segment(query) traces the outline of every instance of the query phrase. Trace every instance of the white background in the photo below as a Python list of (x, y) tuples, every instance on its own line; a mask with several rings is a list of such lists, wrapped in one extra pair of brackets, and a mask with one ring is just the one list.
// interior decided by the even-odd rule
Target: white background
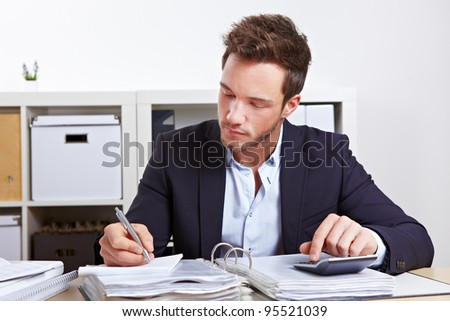
[(358, 157), (380, 188), (409, 214), (423, 223), (431, 234), (436, 250), (434, 266), (450, 266), (450, 215), (447, 210), (450, 197), (450, 170), (449, 131), (445, 129), (450, 118), (450, 1), (444, 0), (302, 0), (229, 0), (225, 1), (197, 0), (60, 1), (0, 0), (0, 91), (19, 91), (23, 89), (22, 62), (32, 65), (36, 58), (40, 64), (39, 87), (42, 91), (76, 90), (205, 89), (216, 88), (220, 77), (220, 60), (223, 49), (220, 37), (227, 32), (231, 23), (246, 15), (260, 13), (280, 13), (289, 15), (309, 38), (313, 59), (306, 87), (356, 87), (358, 94)]
[[(65, 321), (77, 321), (88, 318), (110, 320), (165, 320), (172, 321), (177, 320), (184, 321), (221, 320), (246, 321), (255, 320), (259, 321), (270, 320), (290, 320), (299, 319), (360, 321), (363, 314), (365, 321), (379, 321), (387, 311), (394, 320), (401, 320), (405, 318), (412, 321), (420, 321), (429, 319), (431, 314), (444, 316), (448, 314), (448, 301), (395, 301), (369, 300), (367, 301), (231, 301), (153, 301), (97, 301), (93, 302), (77, 301), (33, 301), (11, 302), (1, 301), (0, 306), (3, 315), (13, 315), (19, 319), (54, 321), (60, 321), (63, 314)], [(128, 311), (132, 309), (139, 310), (164, 310), (164, 316), (124, 316), (123, 309)], [(247, 316), (236, 316), (228, 317), (220, 316), (223, 307), (229, 315), (233, 309), (239, 309), (242, 314), (246, 312)], [(318, 316), (314, 316), (310, 311), (324, 311), (322, 307), (326, 308), (325, 316), (318, 312)], [(213, 311), (218, 311), (219, 316), (210, 316)], [(255, 312), (253, 317), (249, 316), (251, 311)], [(199, 310), (203, 313), (202, 317), (199, 316)], [(304, 311), (308, 311), (309, 318)], [(205, 309), (208, 315), (205, 317)], [(187, 316), (189, 311), (191, 316)]]

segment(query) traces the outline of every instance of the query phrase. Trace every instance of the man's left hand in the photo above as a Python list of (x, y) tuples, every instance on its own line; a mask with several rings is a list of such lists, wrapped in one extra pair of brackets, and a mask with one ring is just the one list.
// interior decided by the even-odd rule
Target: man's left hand
[(350, 256), (360, 256), (374, 254), (377, 249), (377, 242), (370, 230), (362, 226), (348, 217), (338, 215), (333, 213), (328, 215), (324, 221), (318, 227), (313, 237), (312, 241), (306, 242), (300, 245), (299, 249), (301, 253), (308, 254), (311, 261), (315, 261), (319, 260), (321, 251), (329, 253), (330, 255), (343, 257)]

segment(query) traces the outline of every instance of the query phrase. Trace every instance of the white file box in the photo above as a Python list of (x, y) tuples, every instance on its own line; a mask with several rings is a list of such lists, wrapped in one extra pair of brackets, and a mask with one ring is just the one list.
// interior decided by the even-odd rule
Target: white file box
[(9, 260), (21, 260), (21, 236), (20, 215), (0, 215), (0, 257)]
[(306, 108), (306, 123), (308, 126), (317, 128), (326, 131), (330, 132), (334, 132), (335, 130), (334, 109), (334, 105), (307, 105)]
[(334, 107), (331, 103), (327, 105), (299, 105), (295, 111), (287, 118), (292, 124), (297, 125), (305, 125), (317, 128), (325, 131), (332, 132), (336, 131), (335, 130)]
[(287, 116), (288, 121), (295, 125), (299, 126), (302, 125), (306, 125), (306, 106), (302, 105), (299, 105), (295, 111), (288, 117)]
[(31, 125), (31, 157), (32, 199), (36, 201), (79, 200), (89, 200), (122, 199), (121, 142), (121, 131), (119, 119), (113, 115), (97, 115), (49, 116), (45, 115), (34, 118)]

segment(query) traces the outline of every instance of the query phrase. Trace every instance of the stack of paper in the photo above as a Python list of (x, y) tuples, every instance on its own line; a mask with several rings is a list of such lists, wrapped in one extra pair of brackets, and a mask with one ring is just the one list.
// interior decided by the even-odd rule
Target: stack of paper
[[(166, 271), (152, 269), (152, 265), (159, 260), (155, 259), (143, 267), (120, 268), (119, 272), (115, 274), (105, 266), (102, 273), (86, 275), (83, 270), (79, 270), (80, 275), (85, 275), (82, 290), (89, 300), (137, 299), (154, 300), (239, 300), (240, 294), (239, 288), (240, 282), (238, 277), (217, 267), (211, 267), (210, 263), (203, 260), (181, 260), (173, 269)], [(140, 273), (147, 269), (146, 273)]]
[(17, 301), (28, 300), (45, 300), (63, 291), (68, 288), (69, 282), (77, 277), (76, 270), (63, 275), (64, 265), (62, 261), (16, 261), (10, 262), (0, 258), (0, 300), (12, 300)]
[[(284, 255), (268, 257), (253, 257), (251, 270), (249, 264), (247, 257), (236, 259), (229, 258), (226, 265), (226, 270), (246, 277), (250, 284), (271, 298), (279, 300), (344, 300), (392, 296), (395, 286), (395, 277), (370, 269), (365, 269), (358, 273), (329, 276), (321, 276), (306, 272), (300, 271), (294, 268), (292, 264), (307, 260), (307, 255), (296, 254), (292, 255)], [(216, 261), (220, 266), (225, 267), (223, 258)]]

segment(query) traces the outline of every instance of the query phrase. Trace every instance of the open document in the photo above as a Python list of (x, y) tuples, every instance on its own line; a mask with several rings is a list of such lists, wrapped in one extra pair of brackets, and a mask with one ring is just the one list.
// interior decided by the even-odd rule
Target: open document
[(253, 257), (251, 266), (250, 268), (248, 258), (229, 258), (226, 262), (222, 259), (214, 260), (217, 264), (223, 267), (228, 271), (245, 277), (251, 285), (273, 299), (280, 300), (347, 300), (380, 297), (388, 297), (392, 295), (396, 286), (395, 277), (367, 268), (360, 272), (356, 273), (327, 276), (323, 276), (297, 270), (292, 265), (308, 259), (307, 255), (299, 254), (266, 257)]

